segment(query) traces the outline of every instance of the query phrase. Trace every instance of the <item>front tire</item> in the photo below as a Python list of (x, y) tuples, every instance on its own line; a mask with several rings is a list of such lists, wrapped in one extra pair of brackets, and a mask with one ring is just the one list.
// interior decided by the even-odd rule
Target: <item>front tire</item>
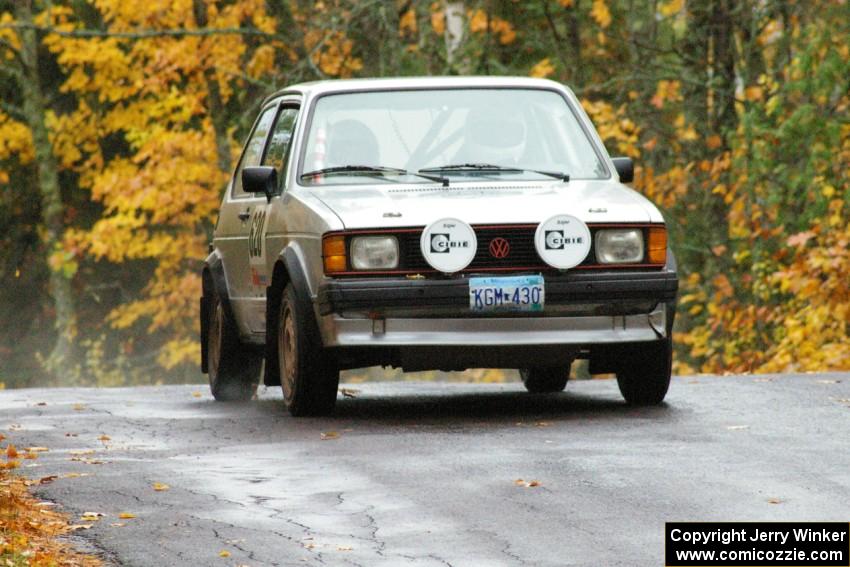
[(650, 343), (641, 343), (633, 346), (628, 349), (619, 363), (620, 367), (616, 373), (619, 390), (628, 404), (637, 406), (659, 405), (664, 399), (669, 387), (672, 371), (672, 340), (669, 336), (664, 339)]
[(329, 415), (333, 410), (336, 402), (339, 379), (339, 371), (335, 362), (322, 347), (319, 337), (310, 332), (309, 319), (312, 315), (307, 305), (301, 304), (293, 287), (290, 283), (283, 291), (278, 319), (278, 331), (277, 335), (279, 368), (285, 404), (289, 412), (295, 417)]
[(254, 393), (261, 369), (262, 359), (254, 354), (247, 351), (240, 342), (233, 322), (229, 320), (220, 297), (214, 291), (210, 299), (209, 320), (207, 336), (208, 375), (212, 395), (218, 401), (241, 401), (250, 400)]
[(570, 367), (538, 367), (520, 370), (520, 375), (524, 385), (528, 392), (533, 393), (554, 393), (563, 391), (566, 386), (569, 377)]

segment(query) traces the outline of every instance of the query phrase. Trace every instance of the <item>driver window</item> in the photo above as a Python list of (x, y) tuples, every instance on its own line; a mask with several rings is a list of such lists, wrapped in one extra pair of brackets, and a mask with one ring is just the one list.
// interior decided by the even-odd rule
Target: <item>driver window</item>
[(290, 107), (284, 107), (279, 114), (263, 160), (261, 165), (274, 167), (277, 170), (279, 182), (282, 186), (285, 182), (287, 171), (287, 166), (293, 131), (298, 115), (298, 108)]
[(244, 197), (249, 195), (242, 190), (242, 170), (246, 167), (259, 166), (265, 141), (271, 127), (275, 114), (276, 107), (273, 106), (266, 109), (261, 115), (243, 153), (242, 158), (235, 174), (232, 193), (233, 197)]

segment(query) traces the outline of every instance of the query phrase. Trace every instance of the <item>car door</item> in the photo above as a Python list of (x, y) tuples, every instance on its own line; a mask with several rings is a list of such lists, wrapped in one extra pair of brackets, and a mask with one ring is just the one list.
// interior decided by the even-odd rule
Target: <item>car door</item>
[(264, 297), (257, 297), (255, 293), (249, 258), (249, 235), (255, 217), (254, 210), (266, 204), (266, 197), (262, 194), (247, 193), (243, 190), (241, 176), (242, 170), (246, 167), (260, 165), (267, 139), (277, 113), (278, 100), (263, 108), (252, 130), (229, 185), (225, 199), (220, 211), (214, 244), (222, 255), (230, 302), (241, 334), (246, 339), (255, 333), (249, 321), (255, 319), (258, 313), (264, 318)]
[[(268, 271), (269, 256), (276, 256), (279, 252), (282, 242), (279, 237), (285, 233), (285, 211), (279, 198), (275, 196), (270, 200), (259, 203), (253, 207), (249, 223), (248, 242), (249, 270), (251, 275), (250, 294), (252, 298), (265, 298), (271, 275)], [(261, 165), (274, 167), (277, 171), (278, 181), (277, 196), (281, 193), (286, 180), (292, 137), (299, 112), (298, 99), (284, 99), (281, 104), (261, 161)], [(258, 317), (253, 311), (247, 321), (252, 332), (265, 333), (265, 312)]]

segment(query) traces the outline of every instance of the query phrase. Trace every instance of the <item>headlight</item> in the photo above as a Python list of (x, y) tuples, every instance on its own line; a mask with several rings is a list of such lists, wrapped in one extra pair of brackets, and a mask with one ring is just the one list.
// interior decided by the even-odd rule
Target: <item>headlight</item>
[(363, 236), (352, 238), (350, 246), (352, 267), (356, 270), (387, 270), (397, 268), (399, 260), (398, 242), (395, 236)]
[(606, 229), (597, 231), (595, 237), (595, 253), (597, 261), (602, 264), (633, 263), (638, 263), (642, 261), (644, 256), (644, 245), (642, 229)]

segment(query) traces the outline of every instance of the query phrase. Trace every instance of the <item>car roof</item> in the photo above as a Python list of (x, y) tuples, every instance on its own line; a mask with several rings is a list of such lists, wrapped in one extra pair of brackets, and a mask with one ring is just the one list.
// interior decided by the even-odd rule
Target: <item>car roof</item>
[(334, 93), (411, 89), (468, 88), (524, 88), (551, 89), (565, 89), (564, 85), (550, 80), (526, 77), (463, 76), (445, 76), (441, 77), (405, 77), (387, 78), (341, 79), (307, 82), (296, 84), (280, 90), (266, 98), (268, 100), (284, 94), (296, 92), (306, 97)]

